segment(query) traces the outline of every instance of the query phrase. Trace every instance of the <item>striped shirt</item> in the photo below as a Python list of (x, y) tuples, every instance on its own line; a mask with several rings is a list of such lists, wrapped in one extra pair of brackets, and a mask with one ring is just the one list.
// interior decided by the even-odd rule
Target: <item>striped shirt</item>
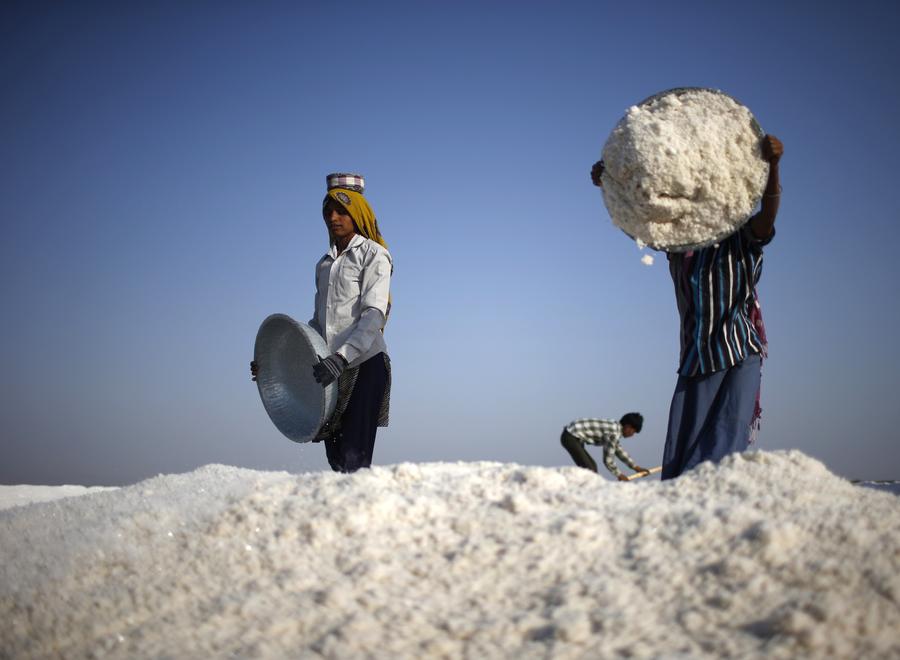
[(622, 437), (622, 426), (618, 421), (610, 419), (586, 418), (580, 418), (571, 422), (565, 427), (566, 431), (586, 444), (599, 445), (603, 447), (603, 461), (608, 470), (617, 477), (623, 475), (612, 458), (616, 456), (633, 470), (637, 471), (639, 467), (621, 446), (620, 441)]
[(765, 346), (750, 318), (750, 310), (756, 303), (755, 288), (760, 278), (763, 258), (762, 247), (768, 243), (775, 234), (764, 240), (756, 239), (749, 227), (745, 226), (717, 245), (690, 252), (668, 254), (670, 273), (673, 279), (680, 318), (680, 338), (681, 354), (678, 374), (685, 376), (695, 376), (725, 370), (744, 360), (748, 355), (762, 353)]

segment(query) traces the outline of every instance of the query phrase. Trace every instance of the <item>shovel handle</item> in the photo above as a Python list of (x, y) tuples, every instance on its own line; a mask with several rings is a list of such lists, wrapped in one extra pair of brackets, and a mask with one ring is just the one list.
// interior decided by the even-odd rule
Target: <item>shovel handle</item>
[(658, 466), (645, 471), (636, 473), (632, 475), (627, 476), (625, 479), (629, 481), (656, 473), (661, 471), (662, 467)]

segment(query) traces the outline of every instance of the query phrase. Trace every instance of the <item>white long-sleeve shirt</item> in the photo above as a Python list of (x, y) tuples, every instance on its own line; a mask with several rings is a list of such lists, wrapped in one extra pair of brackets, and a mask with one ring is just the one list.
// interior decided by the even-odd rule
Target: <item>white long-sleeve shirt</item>
[(324, 338), (329, 350), (343, 356), (351, 366), (356, 366), (381, 352), (388, 353), (382, 330), (387, 316), (392, 262), (391, 254), (376, 242), (356, 234), (342, 253), (338, 254), (335, 245), (316, 264), (316, 289), (314, 315), (309, 324)]

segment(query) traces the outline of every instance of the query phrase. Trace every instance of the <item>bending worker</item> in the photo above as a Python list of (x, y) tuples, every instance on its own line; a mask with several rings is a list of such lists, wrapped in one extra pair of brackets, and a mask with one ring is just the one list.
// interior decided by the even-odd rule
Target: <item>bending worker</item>
[(585, 448), (586, 444), (599, 445), (603, 447), (603, 462), (607, 469), (620, 481), (628, 481), (627, 477), (619, 470), (614, 461), (614, 455), (637, 473), (649, 471), (637, 465), (621, 446), (620, 441), (623, 437), (628, 438), (641, 431), (644, 419), (640, 413), (632, 412), (626, 414), (618, 421), (611, 419), (583, 418), (572, 421), (562, 430), (561, 443), (578, 466), (597, 472), (597, 465)]

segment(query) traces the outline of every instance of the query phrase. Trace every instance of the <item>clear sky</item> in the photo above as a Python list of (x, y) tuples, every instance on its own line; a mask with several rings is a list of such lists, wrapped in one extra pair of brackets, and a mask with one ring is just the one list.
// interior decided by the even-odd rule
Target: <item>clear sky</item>
[(644, 413), (644, 431), (624, 444), (641, 464), (659, 464), (678, 357), (677, 312), (664, 256), (647, 268), (636, 245), (612, 225), (588, 173), (610, 131), (630, 104), (677, 85), (717, 87), (740, 99), (785, 146), (777, 237), (767, 249), (760, 292), (771, 348), (763, 370), (762, 449), (799, 448), (850, 478), (900, 478), (900, 375), (898, 269), (890, 228), (898, 222), (900, 9), (885, 2), (593, 2), (173, 3), (4, 3), (0, 9), (0, 183), (2, 322), (0, 483), (116, 485), (212, 463), (291, 471), (327, 470), (322, 445), (290, 443), (270, 424), (248, 372), (257, 327), (273, 311), (306, 321), (312, 313), (314, 264), (328, 246), (320, 211), (328, 171), (359, 171), (394, 258), (393, 309), (386, 333), (393, 365), (392, 426), (378, 432), (375, 462), (489, 460), (552, 466), (571, 464), (559, 442), (560, 427), (575, 417)]

